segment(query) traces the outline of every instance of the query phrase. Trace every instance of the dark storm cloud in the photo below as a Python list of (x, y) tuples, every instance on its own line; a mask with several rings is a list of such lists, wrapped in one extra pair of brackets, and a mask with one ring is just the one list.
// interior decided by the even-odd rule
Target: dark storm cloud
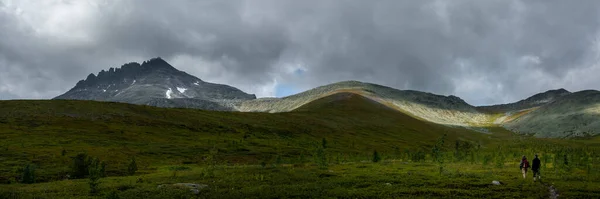
[(280, 0), (180, 1), (139, 0), (121, 1), (16, 1), (0, 0), (0, 94), (0, 98), (49, 98), (68, 90), (78, 80), (90, 73), (132, 61), (142, 61), (152, 57), (161, 56), (179, 68), (208, 81), (229, 84), (260, 96), (274, 95), (279, 84), (300, 91), (324, 84), (350, 79), (377, 83), (401, 89), (421, 90), (446, 95), (455, 94), (474, 104), (484, 104), (508, 102), (549, 89), (564, 87), (571, 90), (596, 89), (600, 81), (591, 74), (599, 72), (598, 59), (599, 1), (508, 1), (504, 0), (408, 1), (393, 0), (369, 1), (356, 0), (336, 1), (284, 1)]

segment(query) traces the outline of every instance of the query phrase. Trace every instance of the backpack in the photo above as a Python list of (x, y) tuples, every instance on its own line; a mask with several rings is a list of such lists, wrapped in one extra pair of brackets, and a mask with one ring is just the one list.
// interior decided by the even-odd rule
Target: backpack
[(521, 161), (520, 165), (519, 165), (521, 169), (524, 168), (528, 168), (529, 166), (529, 162), (528, 161), (524, 159), (524, 160)]

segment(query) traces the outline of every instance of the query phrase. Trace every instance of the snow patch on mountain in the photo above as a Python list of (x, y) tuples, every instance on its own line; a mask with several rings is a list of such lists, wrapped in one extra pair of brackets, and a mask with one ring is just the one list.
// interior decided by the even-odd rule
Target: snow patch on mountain
[(167, 99), (172, 99), (171, 93), (172, 95), (172, 90), (170, 87), (166, 92), (165, 94)]
[(181, 93), (186, 93), (184, 92), (188, 89), (186, 88), (177, 87), (177, 90)]

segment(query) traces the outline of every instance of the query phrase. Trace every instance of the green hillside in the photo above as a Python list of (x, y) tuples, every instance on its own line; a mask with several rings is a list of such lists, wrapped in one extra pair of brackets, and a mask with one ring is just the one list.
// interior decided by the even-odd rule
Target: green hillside
[[(224, 162), (257, 164), (262, 161), (268, 161), (279, 155), (285, 159), (296, 159), (303, 154), (308, 156), (313, 145), (320, 143), (324, 138), (328, 141), (332, 152), (352, 155), (365, 155), (375, 149), (388, 154), (398, 153), (405, 149), (416, 150), (422, 148), (427, 151), (433, 141), (446, 132), (451, 139), (461, 139), (486, 142), (487, 138), (483, 134), (460, 128), (452, 128), (417, 120), (358, 95), (348, 95), (347, 98), (326, 103), (322, 102), (347, 94), (338, 94), (311, 103), (296, 112), (275, 114), (263, 113), (216, 112), (188, 109), (170, 109), (109, 102), (53, 100), (49, 101), (0, 101), (0, 148), (3, 152), (0, 182), (6, 183), (18, 175), (14, 170), (29, 162), (36, 163), (42, 172), (38, 179), (42, 181), (61, 179), (70, 164), (70, 157), (82, 151), (109, 162), (109, 174), (120, 175), (128, 158), (135, 156), (143, 165), (186, 164), (200, 163), (204, 155), (214, 148), (219, 150), (219, 158)], [(67, 151), (63, 157), (62, 150)]]
[[(518, 136), (498, 127), (489, 127), (490, 132), (486, 134), (459, 127), (445, 126), (417, 119), (358, 94), (343, 92), (321, 98), (288, 113), (257, 113), (221, 112), (186, 109), (173, 109), (107, 102), (56, 100), (30, 100), (0, 101), (0, 198), (94, 198), (114, 191), (126, 198), (168, 198), (187, 193), (158, 192), (157, 185), (168, 183), (193, 182), (211, 184), (200, 198), (278, 198), (290, 196), (298, 198), (331, 197), (371, 198), (376, 197), (485, 197), (491, 193), (502, 192), (497, 198), (520, 197), (528, 195), (547, 196), (547, 184), (524, 184), (518, 178), (518, 158), (523, 154), (540, 153), (552, 158), (547, 168), (555, 171), (545, 179), (574, 196), (590, 196), (599, 184), (598, 175), (585, 171), (598, 169), (594, 165), (599, 163), (597, 138), (581, 140), (553, 140)], [(65, 176), (71, 172), (72, 158), (82, 152), (106, 162), (106, 178), (101, 179), (101, 195), (88, 196), (87, 179), (65, 180)], [(36, 183), (31, 185), (20, 184), (24, 166), (31, 163), (36, 166)], [(432, 156), (433, 145), (445, 134), (445, 144), (441, 145), (443, 168)], [(139, 170), (134, 176), (127, 176), (128, 161), (135, 156)], [(488, 182), (500, 179), (510, 185), (502, 187), (491, 187)], [(372, 163), (374, 151), (378, 152), (381, 163)], [(572, 164), (562, 167), (562, 153)], [(591, 182), (590, 187), (571, 187), (584, 182)], [(394, 184), (394, 188), (387, 187), (386, 183)]]

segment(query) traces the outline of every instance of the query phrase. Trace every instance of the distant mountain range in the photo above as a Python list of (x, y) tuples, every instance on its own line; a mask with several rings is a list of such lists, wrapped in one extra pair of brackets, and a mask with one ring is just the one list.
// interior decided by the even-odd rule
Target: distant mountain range
[(473, 106), (456, 96), (445, 96), (410, 90), (400, 90), (379, 85), (354, 81), (346, 81), (322, 86), (298, 94), (280, 98), (267, 98), (257, 99), (255, 95), (245, 93), (239, 89), (226, 85), (205, 82), (198, 78), (178, 70), (159, 57), (140, 63), (129, 63), (117, 68), (111, 68), (107, 71), (102, 70), (98, 75), (91, 74), (84, 80), (79, 81), (72, 89), (53, 99), (67, 99), (121, 102), (162, 107), (174, 107), (226, 111), (257, 112), (282, 112), (301, 111), (303, 106), (325, 98), (329, 101), (336, 99), (327, 96), (337, 96), (358, 95), (379, 103), (400, 112), (421, 120), (446, 125), (473, 129), (485, 133), (489, 127), (502, 126), (513, 132), (541, 137), (565, 138), (570, 137), (593, 136), (600, 134), (600, 91), (590, 90), (572, 93), (564, 89), (546, 91), (514, 103), (489, 106)]

